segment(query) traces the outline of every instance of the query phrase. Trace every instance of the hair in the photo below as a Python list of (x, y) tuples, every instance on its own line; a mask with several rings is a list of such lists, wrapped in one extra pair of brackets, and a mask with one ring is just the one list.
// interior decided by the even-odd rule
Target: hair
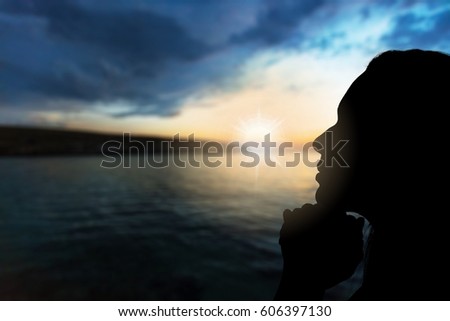
[[(441, 282), (447, 292), (450, 285), (449, 272), (450, 265), (444, 259), (450, 248), (450, 240), (447, 236), (449, 222), (447, 205), (449, 176), (445, 156), (449, 141), (447, 132), (450, 122), (446, 116), (446, 111), (450, 106), (450, 56), (440, 52), (416, 50), (402, 51), (387, 51), (374, 58), (369, 64), (366, 70), (352, 85), (347, 94), (357, 139), (357, 152), (363, 165), (355, 171), (355, 177), (365, 177), (359, 180), (360, 187), (373, 203), (365, 204), (370, 208), (376, 207), (378, 216), (372, 258), (379, 277), (369, 278), (366, 284), (372, 289), (373, 298), (394, 298), (435, 299), (450, 298), (450, 293), (442, 293), (437, 288)], [(390, 288), (392, 293), (386, 293)]]
[(386, 152), (395, 153), (405, 161), (414, 161), (416, 167), (419, 160), (414, 155), (418, 150), (433, 149), (437, 152), (441, 151), (447, 143), (447, 129), (449, 122), (445, 116), (445, 110), (450, 107), (450, 56), (441, 52), (416, 50), (404, 51), (387, 51), (374, 58), (369, 64), (366, 70), (351, 86), (346, 96), (354, 106), (351, 111), (356, 132), (361, 136), (361, 148), (368, 148), (372, 153), (375, 146), (382, 147)]
[(377, 71), (388, 70), (396, 70), (400, 69), (407, 70), (411, 70), (412, 65), (416, 68), (425, 67), (434, 69), (436, 67), (440, 69), (447, 64), (448, 66), (450, 56), (445, 53), (434, 51), (427, 51), (416, 49), (402, 51), (392, 50), (381, 53), (371, 60), (367, 68), (368, 71), (379, 70)]

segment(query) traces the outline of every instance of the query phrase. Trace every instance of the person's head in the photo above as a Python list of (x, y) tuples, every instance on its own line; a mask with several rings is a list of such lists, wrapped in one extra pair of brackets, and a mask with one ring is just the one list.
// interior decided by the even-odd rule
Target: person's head
[[(372, 60), (364, 73), (355, 80), (339, 104), (337, 123), (316, 139), (315, 146), (322, 156), (317, 179), (320, 185), (316, 195), (317, 202), (330, 206), (337, 206), (348, 211), (355, 211), (365, 216), (370, 220), (378, 219), (381, 214), (376, 213), (381, 207), (381, 203), (410, 201), (422, 204), (433, 201), (432, 197), (437, 197), (436, 184), (439, 175), (443, 178), (445, 161), (442, 154), (447, 145), (447, 129), (450, 125), (450, 120), (445, 119), (446, 109), (450, 107), (450, 56), (438, 52), (415, 50), (407, 51), (390, 51), (383, 53)], [(331, 159), (334, 155), (332, 149), (339, 141), (343, 142), (335, 148), (334, 153), (341, 147), (338, 157)], [(344, 141), (348, 142), (342, 147)]]

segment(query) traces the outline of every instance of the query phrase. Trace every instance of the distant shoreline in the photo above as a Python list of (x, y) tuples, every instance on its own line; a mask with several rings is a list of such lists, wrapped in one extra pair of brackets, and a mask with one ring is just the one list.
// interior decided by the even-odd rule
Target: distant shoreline
[[(102, 146), (105, 142), (113, 140), (118, 141), (122, 141), (122, 135), (118, 134), (111, 134), (74, 130), (36, 128), (30, 127), (0, 126), (0, 156), (55, 156), (96, 155), (102, 155)], [(161, 152), (160, 142), (168, 139), (160, 137), (133, 135), (133, 140), (145, 143), (150, 141), (154, 142), (155, 149), (153, 152), (157, 153)]]

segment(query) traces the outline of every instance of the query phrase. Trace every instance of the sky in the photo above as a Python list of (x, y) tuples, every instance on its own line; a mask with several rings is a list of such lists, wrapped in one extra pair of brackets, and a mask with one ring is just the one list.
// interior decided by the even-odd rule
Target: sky
[(277, 139), (300, 141), (310, 140), (335, 122), (338, 103), (354, 79), (362, 72), (373, 57), (386, 50), (402, 50), (414, 48), (450, 52), (450, 1), (383, 0), (227, 0), (217, 1), (193, 0), (0, 0), (0, 124), (42, 127), (77, 129), (116, 133), (126, 132), (165, 136), (194, 134), (198, 138), (233, 140), (254, 129), (270, 130)]

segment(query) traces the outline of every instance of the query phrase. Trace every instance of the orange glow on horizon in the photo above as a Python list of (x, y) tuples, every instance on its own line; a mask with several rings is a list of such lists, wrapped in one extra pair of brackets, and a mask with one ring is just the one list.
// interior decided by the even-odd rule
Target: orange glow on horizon
[(204, 140), (237, 141), (242, 140), (242, 123), (260, 116), (269, 126), (276, 125), (276, 141), (290, 141), (301, 144), (312, 141), (326, 129), (336, 122), (337, 115), (336, 111), (340, 100), (351, 83), (363, 70), (354, 62), (360, 60), (362, 66), (365, 61), (364, 57), (328, 57), (324, 58), (311, 55), (296, 55), (278, 57), (276, 62), (268, 64), (267, 60), (274, 58), (262, 56), (251, 61), (237, 80), (241, 83), (237, 88), (220, 90), (205, 88), (185, 99), (179, 114), (169, 117), (149, 115), (137, 115), (125, 117), (114, 117), (105, 115), (104, 111), (108, 110), (108, 106), (100, 106), (101, 112), (88, 111), (73, 113), (69, 115), (55, 112), (41, 112), (36, 116), (49, 122), (61, 120), (66, 128), (113, 133), (127, 132), (136, 135), (151, 135), (169, 137), (179, 134), (182, 138), (194, 133), (196, 138)]

